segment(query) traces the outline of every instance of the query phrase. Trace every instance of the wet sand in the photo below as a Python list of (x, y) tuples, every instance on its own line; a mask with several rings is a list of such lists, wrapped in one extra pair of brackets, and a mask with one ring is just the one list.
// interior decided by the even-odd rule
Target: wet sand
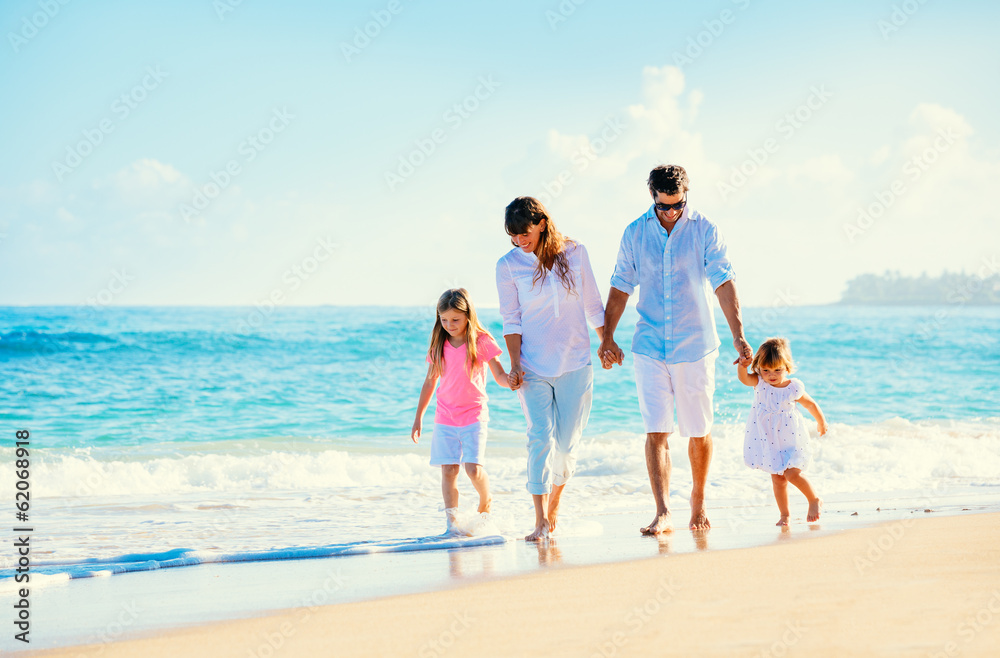
[(745, 656), (996, 656), (1000, 650), (1000, 513), (959, 516), (909, 518), (805, 541), (792, 540), (761, 547), (664, 556), (622, 563), (556, 568), (437, 591), (336, 605), (292, 609), (269, 615), (160, 632), (124, 641), (39, 652), (46, 656), (240, 656), (509, 656), (530, 655), (615, 656), (620, 655)]

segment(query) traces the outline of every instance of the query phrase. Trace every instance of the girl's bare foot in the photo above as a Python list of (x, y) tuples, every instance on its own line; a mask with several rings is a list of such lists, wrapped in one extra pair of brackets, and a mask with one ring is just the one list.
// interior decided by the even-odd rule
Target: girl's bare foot
[(817, 521), (820, 517), (822, 505), (822, 500), (817, 497), (816, 499), (810, 502), (806, 521), (811, 523)]
[(459, 528), (457, 519), (458, 511), (458, 507), (454, 508), (445, 508), (446, 516), (446, 534), (450, 536), (456, 536), (466, 534)]
[(549, 521), (543, 519), (532, 533), (525, 537), (525, 541), (531, 542), (549, 538)]
[(789, 516), (787, 515), (782, 515), (779, 520), (776, 524), (776, 526), (788, 526), (789, 524)]
[(491, 510), (492, 497), (486, 499), (485, 502), (481, 499), (478, 508), (478, 512), (482, 514), (483, 513), (489, 513)]
[(671, 532), (673, 528), (672, 527), (671, 512), (667, 511), (657, 515), (654, 519), (652, 523), (647, 526), (640, 529), (641, 534), (648, 535), (657, 535), (664, 532)]

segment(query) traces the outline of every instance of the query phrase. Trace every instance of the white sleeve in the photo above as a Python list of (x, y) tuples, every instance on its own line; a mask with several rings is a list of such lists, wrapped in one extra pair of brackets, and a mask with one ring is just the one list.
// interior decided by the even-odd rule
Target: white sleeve
[(591, 326), (595, 328), (604, 326), (604, 317), (605, 311), (589, 258), (588, 250), (581, 244), (577, 244), (580, 253), (582, 288), (582, 294), (586, 316)]
[(634, 229), (630, 234), (631, 224), (623, 233), (616, 265), (610, 282), (611, 286), (631, 296), (639, 282), (639, 275), (633, 250)]
[(521, 334), (521, 309), (517, 289), (508, 265), (502, 257), (497, 263), (496, 270), (496, 281), (498, 293), (500, 310), (503, 322), (503, 335)]

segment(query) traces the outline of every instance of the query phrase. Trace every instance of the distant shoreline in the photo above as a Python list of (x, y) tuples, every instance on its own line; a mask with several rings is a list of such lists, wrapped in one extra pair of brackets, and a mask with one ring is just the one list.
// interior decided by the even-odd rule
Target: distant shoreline
[(881, 275), (866, 274), (855, 277), (848, 282), (839, 304), (846, 305), (914, 306), (947, 305), (993, 306), (1000, 305), (1000, 276), (992, 265), (972, 274), (946, 272), (937, 277), (914, 277), (902, 276), (897, 272), (887, 272)]
[(888, 300), (867, 301), (863, 300), (842, 300), (826, 305), (813, 305), (818, 306), (846, 306), (869, 307), (961, 307), (965, 306), (972, 307), (993, 307), (1000, 306), (1000, 301), (954, 301), (928, 300), (924, 301), (914, 300), (902, 300), (898, 301)]

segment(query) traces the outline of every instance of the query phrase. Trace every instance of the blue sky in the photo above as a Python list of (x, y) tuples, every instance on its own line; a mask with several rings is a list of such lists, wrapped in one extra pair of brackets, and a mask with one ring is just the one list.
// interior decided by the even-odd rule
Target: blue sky
[[(652, 165), (675, 162), (687, 166), (692, 180), (691, 203), (718, 224), (728, 240), (744, 304), (834, 302), (851, 276), (890, 269), (910, 274), (981, 270), (1000, 256), (994, 181), (999, 177), (997, 5), (984, 2), (772, 2), (646, 3), (603, 0), (487, 3), (382, 1), (332, 3), (205, 0), (150, 4), (38, 0), (3, 2), (0, 15), (4, 43), (0, 48), (0, 304), (358, 304), (431, 304), (444, 288), (463, 284), (482, 307), (496, 304), (492, 264), (510, 247), (502, 228), (503, 207), (516, 195), (542, 196), (563, 232), (587, 244), (601, 285), (609, 279), (622, 229), (649, 206), (644, 180)], [(210, 202), (194, 211), (200, 190)]]

